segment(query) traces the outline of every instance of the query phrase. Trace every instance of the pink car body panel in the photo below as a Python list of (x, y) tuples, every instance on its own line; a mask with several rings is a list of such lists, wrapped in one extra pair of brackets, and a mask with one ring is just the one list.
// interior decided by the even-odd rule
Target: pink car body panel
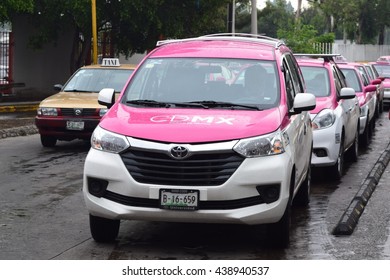
[(239, 139), (271, 133), (279, 128), (282, 121), (279, 109), (275, 108), (263, 111), (229, 110), (213, 110), (181, 109), (133, 108), (122, 104), (118, 104), (106, 114), (100, 123), (100, 126), (116, 133), (146, 140), (166, 142), (187, 143), (213, 142)]

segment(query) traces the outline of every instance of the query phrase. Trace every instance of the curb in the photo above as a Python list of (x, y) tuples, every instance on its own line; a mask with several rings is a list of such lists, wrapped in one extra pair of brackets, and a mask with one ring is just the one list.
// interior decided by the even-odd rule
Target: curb
[(381, 155), (362, 184), (346, 210), (343, 214), (335, 228), (333, 230), (332, 235), (351, 235), (353, 232), (363, 211), (376, 187), (382, 175), (390, 161), (390, 142), (386, 149)]
[(38, 132), (38, 128), (34, 125), (29, 125), (20, 127), (13, 128), (1, 129), (0, 132), (0, 139), (11, 137), (23, 136), (37, 134)]
[(0, 113), (8, 113), (19, 112), (36, 111), (39, 105), (39, 102), (35, 103), (22, 104), (12, 105), (1, 105), (0, 108)]

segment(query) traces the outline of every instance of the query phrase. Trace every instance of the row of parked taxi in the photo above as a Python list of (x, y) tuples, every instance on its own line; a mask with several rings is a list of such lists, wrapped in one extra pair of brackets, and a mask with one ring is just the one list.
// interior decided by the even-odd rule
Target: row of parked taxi
[(289, 244), (291, 206), (306, 206), (310, 203), (311, 166), (328, 168), (335, 178), (341, 178), (344, 170), (344, 157), (347, 153), (353, 161), (358, 159), (359, 145), (367, 146), (375, 124), (375, 118), (381, 111), (386, 100), (384, 75), (371, 77), (368, 71), (378, 70), (370, 64), (353, 64), (338, 60), (339, 56), (329, 55), (295, 54), (280, 40), (259, 35), (236, 34), (215, 34), (192, 38), (160, 41), (137, 67), (128, 67), (125, 73), (114, 70), (122, 68), (116, 60), (106, 60), (104, 66), (95, 66), (79, 69), (61, 89), (60, 95), (48, 98), (40, 104), (36, 121), (44, 147), (54, 146), (57, 140), (90, 139), (91, 148), (85, 160), (83, 179), (83, 193), (89, 216), (92, 237), (98, 242), (109, 242), (117, 239), (121, 220), (138, 220), (176, 222), (244, 224), (254, 226), (266, 223), (269, 236), (276, 246), (284, 247)]
[(354, 162), (358, 157), (358, 147), (367, 148), (375, 126), (375, 119), (383, 112), (384, 104), (390, 102), (390, 84), (388, 80), (390, 73), (390, 64), (382, 62), (382, 58), (378, 58), (378, 62), (366, 63), (349, 62), (342, 56), (335, 54), (295, 54), (302, 71), (306, 85), (306, 90), (316, 96), (316, 108), (310, 112), (312, 118), (314, 131), (314, 144), (312, 165), (320, 167), (328, 166), (333, 176), (338, 179), (342, 176), (344, 169), (344, 157), (346, 152)]

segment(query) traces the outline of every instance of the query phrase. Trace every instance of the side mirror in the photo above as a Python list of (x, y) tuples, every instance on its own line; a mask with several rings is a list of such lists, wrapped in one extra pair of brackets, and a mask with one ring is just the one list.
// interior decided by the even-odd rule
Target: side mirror
[(352, 99), (356, 97), (356, 93), (354, 89), (352, 88), (344, 87), (346, 88), (342, 88), (340, 92), (340, 99)]
[(375, 79), (371, 81), (371, 85), (377, 85), (381, 84), (382, 80), (380, 79)]
[(64, 85), (59, 84), (55, 84), (54, 86), (54, 90), (58, 91), (62, 91), (61, 90), (63, 86)]
[(98, 97), (98, 102), (100, 105), (107, 106), (107, 108), (111, 108), (114, 105), (115, 101), (115, 90), (111, 88), (104, 88), (99, 92)]
[(364, 88), (364, 92), (373, 92), (377, 90), (377, 89), (376, 85), (369, 85)]
[(310, 93), (299, 93), (295, 96), (294, 101), (294, 113), (296, 113), (297, 114), (302, 112), (303, 111), (308, 111), (313, 110), (316, 106), (316, 99), (314, 95)]

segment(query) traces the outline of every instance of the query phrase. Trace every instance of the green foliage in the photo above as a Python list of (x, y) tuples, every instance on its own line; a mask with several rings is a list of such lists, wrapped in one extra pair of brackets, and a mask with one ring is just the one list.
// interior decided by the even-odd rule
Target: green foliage
[(0, 5), (0, 24), (10, 21), (11, 17), (16, 13), (25, 12), (31, 12), (33, 8), (34, 3), (33, 5), (34, 0), (1, 0)]
[(292, 23), (285, 29), (279, 29), (277, 33), (278, 37), (284, 40), (287, 45), (293, 52), (298, 53), (317, 53), (313, 46), (314, 43), (318, 41), (316, 36), (317, 32), (313, 26), (309, 25), (302, 25), (299, 23)]

